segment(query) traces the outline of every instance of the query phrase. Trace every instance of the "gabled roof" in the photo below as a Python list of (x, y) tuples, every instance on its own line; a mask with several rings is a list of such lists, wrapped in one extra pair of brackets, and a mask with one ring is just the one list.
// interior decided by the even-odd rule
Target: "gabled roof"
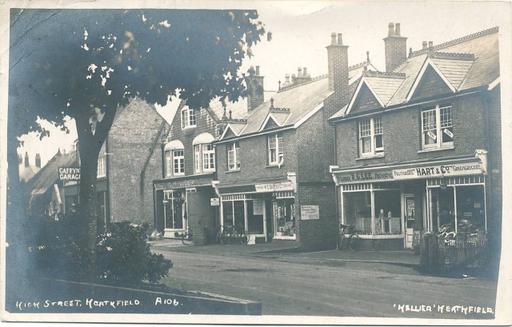
[[(397, 79), (393, 80), (380, 77), (364, 77), (360, 84), (364, 83), (369, 86), (375, 96), (387, 107), (404, 104), (410, 101), (415, 89), (419, 85), (424, 72), (431, 66), (453, 92), (458, 92), (482, 86), (488, 86), (499, 79), (499, 61), (498, 28), (494, 27), (434, 46), (433, 48), (416, 51), (409, 56), (404, 63), (397, 67), (393, 72), (404, 76), (401, 82)], [(350, 110), (349, 106), (345, 106), (330, 118), (338, 118), (348, 115)], [(352, 94), (352, 99), (357, 95)], [(360, 87), (354, 92), (357, 93)]]
[[(309, 118), (313, 112), (321, 109), (324, 100), (330, 96), (333, 92), (329, 88), (327, 75), (322, 75), (307, 82), (287, 87), (274, 94), (272, 98), (273, 104), (269, 100), (265, 102), (251, 111), (245, 118), (244, 127), (239, 133), (234, 133), (238, 136), (254, 134), (260, 132), (269, 119), (273, 119), (281, 127), (296, 127)], [(364, 68), (369, 64), (365, 62), (360, 64), (349, 67), (349, 83), (352, 85), (357, 82)], [(233, 125), (230, 123), (227, 125), (233, 129)]]

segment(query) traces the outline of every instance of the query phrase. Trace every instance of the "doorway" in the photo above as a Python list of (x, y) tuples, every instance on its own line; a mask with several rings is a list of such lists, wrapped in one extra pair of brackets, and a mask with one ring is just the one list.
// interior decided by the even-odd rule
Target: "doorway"
[(404, 214), (405, 236), (405, 248), (409, 249), (413, 249), (414, 228), (416, 221), (416, 198), (414, 194), (404, 194), (403, 204), (404, 206), (403, 210)]

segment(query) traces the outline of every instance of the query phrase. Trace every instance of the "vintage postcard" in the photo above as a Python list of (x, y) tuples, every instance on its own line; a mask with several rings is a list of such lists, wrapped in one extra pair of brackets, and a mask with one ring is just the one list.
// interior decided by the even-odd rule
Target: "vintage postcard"
[(512, 116), (511, 111), (512, 8), (510, 1), (238, 1), (122, 1), (7, 1), (0, 5), (1, 206), (2, 320), (36, 322), (248, 324), (512, 324), (510, 276), (510, 184)]

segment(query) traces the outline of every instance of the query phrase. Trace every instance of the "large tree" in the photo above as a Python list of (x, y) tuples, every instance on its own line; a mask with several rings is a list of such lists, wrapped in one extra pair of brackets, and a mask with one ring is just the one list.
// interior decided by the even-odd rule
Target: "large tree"
[(13, 9), (11, 13), (8, 131), (9, 137), (8, 154), (10, 190), (11, 195), (9, 215), (13, 221), (23, 218), (13, 194), (16, 193), (18, 136), (31, 131), (47, 134), (36, 122), (38, 116), (64, 128), (64, 119), (68, 116), (75, 120), (78, 135), (81, 170), (79, 212), (81, 216), (82, 246), (90, 251), (94, 249), (96, 231), (95, 184), (99, 151), (107, 136), (117, 110), (136, 96), (150, 103), (166, 104), (170, 96), (178, 96), (194, 108), (206, 107), (212, 98), (217, 97), (234, 101), (245, 92), (244, 77), (240, 69), (243, 60), (265, 31), (256, 11), (236, 10), (27, 10)]

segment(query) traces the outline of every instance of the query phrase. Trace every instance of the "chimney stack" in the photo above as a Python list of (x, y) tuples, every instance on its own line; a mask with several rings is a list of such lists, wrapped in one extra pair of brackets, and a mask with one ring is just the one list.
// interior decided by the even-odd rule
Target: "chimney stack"
[(428, 46), (429, 50), (433, 50), (433, 41), (429, 41), (428, 44)]
[(25, 152), (24, 161), (24, 167), (29, 167), (29, 159), (28, 152)]
[(422, 44), (422, 49), (427, 49), (427, 45), (428, 47), (427, 42), (428, 41), (423, 41)]
[(406, 61), (407, 57), (407, 49), (406, 42), (407, 38), (400, 35), (400, 23), (388, 23), (388, 36), (384, 38), (385, 48), (385, 52), (386, 72), (391, 72), (401, 64)]
[(256, 68), (252, 67), (249, 70), (249, 75), (246, 79), (248, 95), (247, 100), (247, 106), (249, 112), (264, 102), (264, 87), (263, 80), (264, 82), (264, 77), (260, 75), (260, 67), (256, 65)]
[(329, 90), (334, 91), (333, 100), (334, 98), (335, 105), (340, 107), (348, 102), (349, 86), (348, 63), (348, 45), (343, 45), (342, 34), (331, 33), (331, 44), (327, 46), (328, 68), (328, 78)]
[(37, 168), (41, 168), (41, 158), (39, 153), (36, 153), (35, 160), (35, 165)]

